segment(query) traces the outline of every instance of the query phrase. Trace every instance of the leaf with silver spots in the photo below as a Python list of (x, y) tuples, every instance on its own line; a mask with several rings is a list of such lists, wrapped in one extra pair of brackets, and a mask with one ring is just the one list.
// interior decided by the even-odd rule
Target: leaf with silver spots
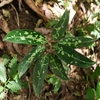
[(47, 43), (46, 38), (40, 33), (33, 30), (23, 29), (19, 30), (14, 30), (10, 32), (5, 36), (4, 41), (12, 42), (13, 43), (24, 44), (35, 45), (39, 45)]
[(37, 46), (39, 47), (34, 47), (22, 60), (19, 64), (18, 69), (18, 73), (20, 78), (23, 74), (24, 74), (31, 65), (41, 54), (41, 52), (42, 54), (45, 48), (44, 46)]
[(61, 38), (63, 38), (61, 37), (65, 35), (64, 34), (68, 25), (69, 17), (69, 12), (66, 10), (60, 20), (59, 22), (58, 20), (58, 22), (54, 28), (52, 34), (53, 41), (54, 40), (59, 40)]
[(73, 49), (70, 47), (66, 45), (64, 45), (58, 44), (60, 45), (56, 45), (55, 44), (54, 49), (58, 57), (62, 60), (68, 64), (75, 65), (79, 67), (85, 68), (88, 67), (92, 67), (90, 66), (96, 63), (94, 62), (81, 54), (77, 52)]
[(52, 72), (61, 79), (64, 80), (68, 80), (67, 74), (65, 73), (65, 69), (64, 69), (60, 59), (55, 55), (52, 55), (52, 53), (49, 57), (49, 65)]
[(87, 47), (93, 44), (96, 40), (96, 39), (89, 38), (79, 37), (66, 37), (62, 39), (59, 41), (59, 44), (61, 44), (69, 46), (73, 48), (86, 47)]
[(40, 92), (41, 92), (44, 81), (44, 80), (46, 73), (46, 72), (48, 68), (49, 59), (48, 55), (44, 54), (46, 55), (41, 55), (43, 56), (39, 59), (38, 60), (35, 66), (33, 74), (33, 85), (35, 93), (38, 97), (40, 96)]

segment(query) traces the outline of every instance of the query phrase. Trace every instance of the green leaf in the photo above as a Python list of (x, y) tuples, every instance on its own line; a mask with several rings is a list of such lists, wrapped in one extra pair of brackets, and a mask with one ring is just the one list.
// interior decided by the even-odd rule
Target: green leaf
[(18, 71), (18, 64), (16, 62), (11, 69), (9, 71), (9, 78), (15, 78), (13, 77), (19, 73), (17, 73)]
[(97, 83), (96, 92), (96, 99), (99, 100), (100, 98), (100, 82)]
[(100, 76), (100, 66), (97, 66), (95, 70), (92, 75), (93, 80), (94, 79), (95, 79), (99, 78), (97, 77)]
[(50, 20), (46, 25), (47, 28), (51, 28), (57, 24), (58, 20), (50, 19)]
[(55, 55), (50, 55), (49, 60), (50, 58), (49, 63), (49, 65), (51, 70), (55, 75), (64, 80), (68, 80), (67, 74), (65, 73), (65, 69), (63, 67), (60, 59)]
[(10, 61), (9, 66), (10, 68), (8, 76), (9, 74), (9, 78), (15, 78), (13, 77), (17, 74), (18, 66), (17, 60), (18, 62), (17, 56), (14, 56)]
[(91, 32), (95, 30), (96, 29), (96, 25), (94, 24), (89, 24), (87, 27), (88, 31)]
[(92, 31), (90, 35), (91, 35), (98, 39), (100, 38), (100, 32), (99, 31), (95, 29), (95, 30)]
[(0, 94), (4, 89), (4, 87), (2, 86), (0, 86)]
[(56, 94), (59, 90), (61, 86), (61, 82), (60, 81), (56, 81), (54, 88), (53, 92), (54, 90), (54, 94)]
[(3, 58), (4, 64), (4, 66), (7, 66), (10, 60), (10, 56), (9, 56), (6, 54), (4, 54), (2, 58)]
[[(97, 29), (100, 33), (100, 21), (97, 21), (96, 23)], [(99, 13), (99, 18), (100, 16), (100, 11)]]
[(35, 45), (39, 45), (47, 43), (46, 42), (46, 40), (44, 36), (38, 32), (31, 30), (26, 29), (22, 29), (20, 30), (14, 30), (9, 33), (5, 36), (4, 41), (8, 41), (14, 43), (24, 44)]
[(90, 87), (89, 87), (86, 92), (86, 100), (94, 100), (95, 96), (94, 90)]
[(54, 91), (53, 89), (54, 93), (55, 94), (56, 94), (60, 88), (61, 86), (61, 82), (56, 76), (52, 75), (48, 81), (47, 79), (48, 83), (52, 83), (54, 86)]
[(81, 54), (75, 51), (75, 50), (68, 46), (64, 45), (56, 45), (54, 46), (55, 52), (56, 52), (58, 57), (68, 64), (75, 65), (79, 67), (84, 67), (82, 68), (91, 67), (91, 65), (95, 64), (95, 63)]
[(58, 20), (58, 22), (55, 26), (53, 30), (52, 35), (53, 40), (58, 40), (62, 37), (63, 37), (65, 32), (68, 25), (69, 17), (69, 12), (66, 10), (60, 20), (59, 22)]
[(4, 83), (5, 83), (7, 79), (6, 76), (6, 68), (5, 68), (3, 59), (0, 59), (0, 81)]
[(9, 67), (12, 68), (13, 67), (16, 62), (17, 64), (18, 58), (17, 60), (17, 55), (13, 56), (14, 57), (10, 60)]
[(48, 66), (49, 60), (48, 55), (44, 54), (46, 55), (44, 55), (39, 59), (38, 60), (35, 66), (33, 74), (33, 85), (35, 93), (37, 96), (38, 98), (40, 96), (40, 92), (41, 92), (44, 80)]
[(33, 47), (33, 48), (22, 60), (19, 64), (18, 69), (18, 73), (20, 78), (24, 73), (25, 73), (30, 66), (41, 54), (44, 50), (45, 49), (44, 46), (39, 46), (37, 47)]
[(78, 37), (66, 37), (62, 39), (59, 41), (59, 44), (61, 44), (69, 46), (73, 48), (86, 47), (90, 46), (91, 45), (95, 42), (95, 39), (90, 38)]
[(21, 91), (21, 87), (22, 88), (20, 84), (14, 81), (10, 81), (7, 85), (7, 88), (11, 90), (13, 92), (14, 92), (18, 93), (19, 91), (20, 89)]

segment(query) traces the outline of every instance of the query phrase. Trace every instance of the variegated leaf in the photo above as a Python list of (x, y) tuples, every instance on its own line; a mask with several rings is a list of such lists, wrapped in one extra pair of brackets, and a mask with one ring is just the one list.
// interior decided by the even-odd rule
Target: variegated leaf
[(53, 41), (54, 40), (59, 40), (61, 38), (63, 38), (61, 37), (65, 35), (64, 34), (68, 25), (69, 17), (69, 12), (66, 10), (60, 20), (59, 22), (58, 20), (58, 22), (54, 28), (52, 34)]
[(38, 60), (35, 66), (33, 74), (33, 85), (35, 93), (38, 97), (40, 96), (40, 92), (41, 92), (44, 80), (48, 66), (49, 60), (48, 54), (47, 56), (46, 54), (44, 55), (39, 59)]
[(83, 67), (83, 68), (87, 67), (91, 67), (91, 65), (95, 64), (95, 63), (81, 54), (75, 51), (75, 50), (68, 46), (64, 45), (55, 45), (54, 50), (55, 48), (55, 52), (56, 52), (58, 57), (68, 64), (75, 65), (79, 67)]
[(49, 60), (49, 65), (51, 70), (55, 75), (64, 80), (68, 80), (67, 74), (65, 73), (65, 69), (64, 69), (60, 59), (55, 55), (50, 55)]
[(62, 39), (59, 41), (59, 44), (61, 44), (69, 46), (73, 48), (86, 47), (87, 47), (93, 44), (96, 40), (91, 38), (77, 37), (66, 37)]
[(4, 41), (8, 41), (14, 43), (23, 44), (36, 45), (45, 44), (47, 42), (45, 37), (41, 34), (38, 32), (31, 30), (26, 29), (23, 29), (19, 30), (14, 30), (9, 33), (5, 36)]
[(44, 50), (46, 48), (43, 46), (37, 46), (39, 47), (34, 47), (22, 60), (19, 64), (18, 68), (18, 72), (20, 78), (26, 71), (30, 66), (40, 55)]

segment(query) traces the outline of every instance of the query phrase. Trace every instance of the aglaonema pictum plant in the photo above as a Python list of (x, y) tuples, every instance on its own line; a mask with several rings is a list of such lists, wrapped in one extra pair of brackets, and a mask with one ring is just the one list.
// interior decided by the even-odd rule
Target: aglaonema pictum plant
[(68, 25), (69, 18), (69, 14), (67, 10), (66, 10), (63, 15), (55, 26), (53, 30), (51, 35), (47, 36), (44, 36), (40, 33), (33, 30), (24, 29), (14, 30), (9, 33), (5, 36), (4, 41), (8, 41), (14, 43), (32, 45), (34, 45), (33, 49), (23, 58), (19, 64), (18, 69), (19, 78), (20, 77), (25, 73), (34, 61), (36, 61), (36, 63), (33, 72), (33, 87), (36, 95), (39, 97), (42, 89), (43, 84), (48, 67), (56, 76), (63, 80), (68, 80), (68, 78), (64, 68), (62, 64), (62, 61), (68, 64), (74, 65), (80, 67), (85, 68), (89, 67), (95, 63), (91, 60), (79, 53), (74, 50), (76, 48), (89, 46), (94, 43), (95, 39), (79, 37), (67, 37), (65, 33)]

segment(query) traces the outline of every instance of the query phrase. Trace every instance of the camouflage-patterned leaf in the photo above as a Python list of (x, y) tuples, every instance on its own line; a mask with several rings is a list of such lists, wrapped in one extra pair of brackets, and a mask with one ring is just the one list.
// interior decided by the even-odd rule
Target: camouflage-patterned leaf
[(39, 47), (34, 47), (22, 60), (19, 64), (18, 68), (18, 72), (20, 78), (26, 71), (30, 66), (40, 55), (44, 50), (45, 49), (44, 46), (37, 46)]
[(64, 45), (55, 45), (54, 50), (55, 48), (55, 52), (56, 52), (58, 57), (67, 63), (72, 65), (76, 65), (76, 66), (85, 68), (86, 67), (91, 67), (91, 65), (95, 64), (95, 63), (81, 54), (75, 51), (75, 50), (68, 46)]
[(67, 74), (65, 73), (65, 69), (63, 67), (60, 59), (55, 55), (50, 55), (49, 60), (49, 65), (51, 70), (55, 75), (64, 80), (68, 80)]
[(39, 59), (38, 60), (34, 69), (33, 76), (33, 85), (35, 93), (38, 97), (40, 96), (40, 92), (41, 92), (44, 80), (48, 66), (49, 61), (48, 57), (49, 59), (48, 55), (44, 55)]
[(59, 44), (61, 44), (69, 46), (73, 48), (83, 47), (87, 47), (91, 45), (95, 42), (95, 39), (90, 38), (78, 37), (66, 37), (62, 39), (59, 41)]
[(67, 10), (66, 10), (60, 20), (60, 22), (59, 20), (55, 27), (52, 33), (52, 36), (53, 40), (59, 40), (61, 38), (63, 38), (61, 37), (65, 35), (64, 34), (68, 25), (69, 18), (69, 14)]
[(5, 36), (4, 41), (8, 41), (14, 43), (25, 44), (36, 45), (45, 44), (46, 42), (46, 40), (44, 36), (38, 32), (31, 30), (26, 29), (23, 29), (19, 30), (14, 30), (9, 33)]

